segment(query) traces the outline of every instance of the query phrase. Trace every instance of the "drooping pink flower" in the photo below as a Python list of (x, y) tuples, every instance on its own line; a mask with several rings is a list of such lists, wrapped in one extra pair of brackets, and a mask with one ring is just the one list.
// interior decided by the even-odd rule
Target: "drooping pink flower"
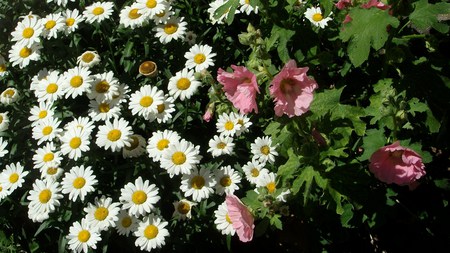
[(237, 196), (230, 194), (226, 196), (226, 204), (228, 212), (228, 215), (232, 223), (233, 228), (235, 229), (240, 241), (245, 242), (251, 241), (253, 237), (254, 229), (255, 225), (254, 224), (254, 220), (253, 216), (248, 209), (240, 200)]
[(209, 105), (208, 103), (207, 109), (204, 115), (203, 116), (203, 120), (207, 122), (208, 122), (213, 118), (215, 106), (214, 103), (210, 103)]
[(380, 2), (377, 0), (368, 0), (370, 1), (365, 4), (362, 4), (361, 7), (367, 9), (372, 8), (370, 7), (375, 7), (379, 9), (384, 10), (388, 9), (392, 6), (390, 5), (385, 5), (384, 3)]
[(400, 142), (398, 141), (390, 145), (381, 148), (374, 152), (370, 158), (369, 170), (381, 181), (389, 184), (394, 183), (402, 186), (414, 184), (417, 180), (426, 174), (421, 156), (411, 149), (400, 146)]
[(223, 90), (225, 91), (225, 95), (242, 114), (247, 114), (254, 110), (256, 114), (258, 111), (256, 100), (256, 94), (260, 92), (257, 83), (256, 76), (250, 71), (246, 67), (233, 65), (230, 67), (235, 71), (231, 73), (227, 72), (220, 68), (218, 71), (217, 81), (223, 85)]
[(313, 98), (313, 92), (318, 86), (315, 80), (307, 76), (308, 67), (298, 68), (294, 60), (290, 60), (274, 78), (269, 89), (272, 97), (274, 97), (275, 105), (275, 113), (277, 116), (281, 116), (286, 113), (289, 117), (298, 116), (308, 111)]
[(352, 0), (339, 0), (336, 4), (335, 2), (335, 6), (340, 10), (341, 10), (352, 4)]

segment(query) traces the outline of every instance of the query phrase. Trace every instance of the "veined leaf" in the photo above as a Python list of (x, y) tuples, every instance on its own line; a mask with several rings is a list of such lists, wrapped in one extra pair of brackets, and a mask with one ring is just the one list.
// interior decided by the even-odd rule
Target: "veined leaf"
[(429, 4), (427, 0), (421, 0), (414, 3), (413, 4), (414, 11), (409, 16), (411, 22), (414, 26), (420, 30), (426, 30), (431, 27), (442, 33), (447, 33), (449, 30), (449, 26), (444, 23), (439, 23), (438, 18), (438, 14), (448, 14), (450, 11), (450, 4), (441, 2), (436, 4)]
[(271, 36), (268, 40), (266, 46), (267, 44), (267, 49), (270, 50), (278, 41), (277, 50), (280, 58), (283, 62), (287, 62), (290, 58), (289, 53), (287, 48), (287, 44), (290, 39), (295, 33), (295, 31), (286, 29), (278, 26), (274, 25), (271, 32)]
[(214, 14), (214, 18), (219, 19), (223, 15), (227, 15), (226, 20), (227, 24), (229, 25), (233, 22), (235, 14), (235, 12), (239, 4), (239, 0), (228, 0), (228, 1), (217, 9)]
[(363, 139), (363, 146), (362, 146), (364, 150), (363, 154), (360, 156), (359, 160), (363, 161), (369, 159), (372, 154), (377, 150), (382, 147), (385, 146), (386, 142), (383, 129), (369, 129), (371, 130), (367, 130), (366, 135)]
[(322, 177), (319, 172), (314, 170), (315, 169), (311, 166), (307, 166), (309, 167), (304, 168), (301, 173), (294, 181), (292, 187), (292, 192), (294, 195), (298, 193), (303, 186), (303, 195), (304, 205), (306, 205), (309, 198), (310, 192), (312, 188), (313, 179), (316, 183), (316, 184), (322, 188), (327, 185), (326, 184), (326, 179), (322, 178)]

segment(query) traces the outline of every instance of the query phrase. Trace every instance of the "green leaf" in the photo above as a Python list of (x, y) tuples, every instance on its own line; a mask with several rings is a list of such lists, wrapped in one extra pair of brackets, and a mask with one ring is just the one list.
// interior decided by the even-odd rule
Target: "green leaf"
[(450, 191), (450, 179), (436, 179), (433, 181), (436, 186), (437, 187), (444, 190), (449, 191)]
[(280, 131), (281, 124), (279, 122), (273, 121), (266, 127), (265, 131), (264, 129), (264, 134), (273, 137), (275, 137)]
[(292, 148), (289, 148), (287, 152), (289, 158), (287, 162), (279, 167), (277, 174), (278, 175), (285, 178), (285, 179), (292, 178), (294, 174), (300, 166), (300, 158), (294, 153)]
[(303, 194), (304, 205), (306, 205), (309, 197), (312, 186), (313, 180), (316, 181), (316, 184), (323, 188), (326, 184), (326, 180), (322, 178), (322, 177), (319, 172), (315, 171), (313, 167), (312, 166), (308, 166), (303, 169), (301, 173), (294, 181), (292, 185), (292, 193), (295, 195), (299, 192), (302, 187), (304, 187)]
[(226, 2), (216, 10), (214, 14), (214, 18), (219, 19), (223, 15), (227, 15), (226, 20), (226, 21), (229, 26), (233, 22), (236, 10), (239, 4), (239, 0), (230, 0)]
[(364, 150), (363, 154), (361, 155), (359, 159), (360, 161), (364, 161), (370, 158), (370, 157), (375, 151), (384, 146), (385, 146), (386, 142), (383, 129), (369, 129), (371, 130), (367, 130), (366, 135), (363, 139), (363, 146), (362, 146)]
[(352, 228), (353, 226), (349, 224), (350, 220), (352, 219), (354, 214), (353, 211), (353, 205), (352, 205), (348, 203), (343, 206), (343, 210), (344, 210), (340, 217), (341, 223), (343, 227), (348, 228)]
[(449, 31), (449, 27), (447, 24), (439, 22), (438, 17), (439, 14), (448, 14), (450, 11), (450, 4), (441, 2), (436, 4), (429, 4), (427, 0), (421, 0), (414, 3), (413, 4), (414, 11), (409, 16), (411, 22), (417, 29), (425, 31), (431, 27), (442, 33), (446, 33)]
[(345, 42), (349, 41), (347, 49), (350, 60), (355, 67), (358, 67), (368, 59), (371, 47), (376, 50), (381, 49), (384, 45), (388, 38), (387, 26), (397, 27), (399, 24), (399, 20), (389, 14), (387, 10), (381, 10), (377, 8), (364, 9), (360, 8), (352, 8), (349, 13), (352, 18), (352, 22), (345, 24), (340, 33), (340, 38)]
[(337, 214), (342, 215), (344, 212), (344, 210), (341, 203), (344, 196), (337, 191), (329, 185), (328, 184), (327, 190), (328, 188), (328, 192), (336, 204), (336, 208), (335, 210)]
[(282, 223), (280, 219), (278, 219), (282, 216), (278, 214), (276, 214), (270, 218), (270, 223), (271, 225), (276, 227), (277, 229), (282, 230)]
[(262, 221), (257, 224), (256, 225), (254, 231), (254, 237), (258, 237), (264, 235), (266, 232), (269, 225), (269, 220), (266, 216), (265, 218), (261, 220)]
[(296, 31), (283, 28), (276, 25), (273, 25), (272, 31), (271, 32), (271, 36), (267, 42), (267, 49), (270, 50), (278, 41), (277, 50), (278, 54), (281, 60), (285, 63), (291, 59), (287, 48), (287, 44), (290, 39), (295, 33), (295, 32)]
[(425, 123), (431, 133), (435, 133), (439, 132), (440, 126), (441, 126), (440, 122), (436, 119), (429, 108), (428, 108), (427, 112), (426, 110), (427, 118)]
[(261, 202), (258, 199), (259, 195), (254, 190), (250, 190), (246, 192), (246, 197), (242, 198), (241, 201), (246, 205), (252, 208), (252, 209), (256, 209), (261, 206)]

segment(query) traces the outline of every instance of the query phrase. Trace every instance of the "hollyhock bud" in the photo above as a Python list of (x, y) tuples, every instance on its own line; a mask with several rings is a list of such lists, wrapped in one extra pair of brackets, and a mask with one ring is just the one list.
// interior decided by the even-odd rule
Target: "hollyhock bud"
[(372, 154), (369, 160), (370, 162), (369, 169), (379, 180), (388, 184), (394, 183), (402, 186), (414, 184), (417, 180), (426, 174), (421, 156), (411, 149), (400, 146), (400, 142), (398, 141), (390, 145), (381, 148)]
[(203, 120), (207, 122), (209, 122), (212, 118), (214, 114), (214, 111), (215, 107), (214, 103), (210, 103), (210, 105), (209, 103), (206, 111), (204, 115), (203, 116)]
[(233, 228), (235, 229), (240, 241), (245, 242), (251, 241), (253, 237), (254, 229), (255, 225), (254, 224), (254, 220), (253, 216), (245, 205), (241, 202), (239, 198), (231, 194), (226, 196), (226, 204), (228, 212), (228, 215), (232, 223)]

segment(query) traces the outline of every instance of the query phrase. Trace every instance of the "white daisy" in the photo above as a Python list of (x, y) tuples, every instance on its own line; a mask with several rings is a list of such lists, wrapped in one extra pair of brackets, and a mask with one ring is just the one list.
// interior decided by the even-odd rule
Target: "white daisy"
[[(52, 2), (53, 2), (58, 5), (61, 6), (65, 7), (67, 4), (69, 0), (47, 0), (47, 3)], [(71, 2), (75, 2), (75, 0), (70, 0)]]
[(90, 135), (95, 127), (93, 122), (88, 118), (90, 117), (83, 117), (79, 116), (81, 117), (75, 118), (64, 126), (64, 130), (67, 131), (70, 129), (76, 129), (78, 128)]
[(87, 7), (83, 12), (83, 15), (86, 21), (92, 24), (92, 23), (97, 22), (99, 23), (104, 20), (110, 18), (113, 12), (114, 3), (112, 2), (96, 2)]
[(184, 41), (188, 43), (188, 44), (192, 46), (193, 45), (197, 42), (196, 41), (197, 35), (192, 31), (187, 31), (185, 34), (185, 36)]
[(211, 175), (210, 170), (206, 168), (202, 168), (199, 170), (194, 168), (191, 174), (184, 174), (182, 178), (180, 189), (184, 192), (184, 196), (187, 197), (192, 196), (192, 200), (199, 202), (203, 199), (209, 198), (210, 194), (214, 193), (213, 187), (214, 187), (216, 183), (215, 179)]
[(146, 142), (145, 138), (140, 135), (135, 134), (130, 136), (130, 146), (125, 146), (122, 150), (122, 154), (124, 158), (133, 157), (138, 157), (143, 154), (146, 150)]
[(89, 148), (90, 140), (90, 133), (82, 130), (81, 128), (71, 128), (64, 132), (64, 133), (60, 139), (61, 143), (61, 153), (64, 155), (68, 155), (69, 158), (76, 161), (82, 157), (82, 152), (85, 152), (91, 149)]
[(169, 19), (163, 24), (160, 24), (156, 26), (155, 31), (156, 29), (156, 34), (155, 36), (159, 39), (161, 43), (166, 44), (173, 40), (177, 40), (182, 39), (186, 31), (187, 22), (183, 21), (184, 18), (180, 18), (174, 16)]
[(5, 198), (11, 194), (11, 191), (8, 189), (3, 188), (3, 187), (0, 182), (0, 201), (1, 201)]
[(239, 9), (241, 13), (245, 13), (244, 12), (248, 15), (250, 15), (251, 12), (255, 12), (253, 13), (258, 14), (258, 6), (253, 7), (250, 3), (250, 0), (240, 0), (239, 2), (241, 5)]
[(31, 116), (27, 118), (32, 122), (31, 126), (35, 126), (37, 125), (45, 119), (52, 118), (54, 115), (53, 103), (49, 102), (40, 102), (38, 106), (33, 106), (30, 111)]
[(33, 76), (30, 85), (30, 90), (35, 91), (36, 91), (38, 86), (39, 86), (39, 82), (43, 79), (46, 79), (49, 74), (49, 70), (46, 68), (42, 68), (44, 69), (39, 70), (37, 74)]
[(256, 161), (251, 161), (246, 164), (242, 168), (245, 174), (247, 180), (252, 184), (257, 184), (258, 180), (265, 174), (268, 174), (269, 172), (265, 167), (264, 169), (265, 163), (260, 163), (259, 161), (255, 160)]
[(276, 174), (272, 172), (270, 172), (266, 174), (262, 174), (260, 178), (258, 180), (256, 184), (256, 187), (265, 187), (268, 193), (271, 194), (275, 192), (277, 188), (276, 187)]
[(7, 73), (7, 68), (6, 64), (7, 62), (4, 57), (0, 54), (0, 77), (2, 77), (6, 76), (8, 72)]
[(152, 18), (155, 24), (167, 23), (165, 22), (170, 19), (175, 13), (174, 11), (171, 11), (172, 7), (171, 5), (165, 5), (165, 9), (159, 13), (155, 14)]
[(193, 94), (197, 92), (198, 88), (201, 84), (201, 82), (196, 80), (194, 76), (194, 70), (190, 70), (186, 68), (178, 72), (174, 76), (170, 78), (168, 86), (169, 94), (174, 97), (174, 99), (180, 98), (181, 101), (191, 98)]
[(33, 185), (33, 189), (29, 191), (27, 198), (30, 202), (28, 208), (29, 206), (29, 213), (34, 214), (46, 214), (51, 213), (55, 211), (56, 207), (60, 205), (59, 199), (63, 197), (60, 193), (60, 186), (58, 182), (48, 180), (44, 180), (36, 179)]
[(110, 121), (105, 121), (105, 125), (99, 126), (99, 129), (96, 135), (96, 143), (99, 147), (103, 147), (106, 150), (110, 148), (113, 152), (121, 149), (125, 146), (130, 146), (130, 136), (133, 134), (132, 129), (129, 125), (128, 121), (121, 118), (119, 119), (114, 119), (113, 123), (109, 122)]
[(2, 132), (8, 129), (9, 125), (10, 120), (9, 122), (8, 112), (5, 112), (1, 113), (0, 111), (0, 132)]
[(187, 219), (191, 219), (191, 215), (192, 207), (197, 205), (197, 203), (192, 202), (186, 199), (181, 199), (181, 200), (173, 202), (174, 210), (172, 217), (183, 220)]
[(232, 138), (228, 136), (220, 135), (215, 135), (208, 143), (210, 148), (206, 151), (211, 153), (213, 157), (217, 157), (221, 155), (228, 154), (228, 155), (232, 153), (235, 145)]
[(86, 219), (81, 219), (81, 223), (77, 221), (73, 223), (73, 224), (69, 229), (69, 234), (67, 235), (68, 245), (69, 249), (75, 252), (79, 253), (83, 251), (84, 253), (88, 253), (90, 248), (95, 249), (97, 242), (101, 241), (100, 232), (90, 224)]
[[(324, 18), (321, 11), (320, 7), (311, 7), (307, 9), (304, 14), (307, 19), (314, 25), (321, 28), (325, 28), (325, 26), (327, 26), (328, 21), (330, 21), (333, 19), (332, 18), (328, 16), (329, 17)], [(331, 13), (328, 15), (332, 15), (332, 11)]]
[(40, 80), (38, 85), (36, 88), (35, 94), (38, 99), (39, 102), (43, 101), (50, 102), (50, 103), (55, 101), (59, 99), (63, 94), (62, 84), (63, 82), (63, 76), (57, 71), (50, 71), (45, 79)]
[(161, 131), (157, 130), (159, 131), (154, 132), (150, 138), (148, 140), (147, 151), (149, 155), (149, 157), (153, 159), (153, 161), (157, 162), (161, 160), (163, 153), (166, 151), (170, 144), (176, 143), (180, 141), (181, 138), (177, 132), (166, 129), (167, 130)]
[(216, 53), (212, 53), (212, 47), (211, 47), (207, 45), (201, 45), (195, 44), (190, 48), (189, 52), (186, 52), (184, 56), (187, 60), (186, 64), (184, 65), (189, 69), (195, 69), (196, 72), (199, 72), (203, 70), (208, 68), (210, 66), (214, 66), (214, 62), (212, 58), (216, 56)]
[(43, 37), (47, 38), (48, 39), (53, 38), (57, 38), (57, 33), (61, 30), (63, 29), (64, 23), (64, 19), (61, 14), (62, 13), (53, 13), (48, 15), (42, 19), (42, 24), (44, 28), (42, 33)]
[(69, 199), (74, 202), (79, 198), (83, 202), (85, 197), (89, 192), (95, 191), (94, 185), (96, 185), (98, 181), (92, 171), (91, 166), (84, 167), (84, 165), (79, 166), (75, 166), (71, 168), (69, 172), (67, 172), (62, 180), (62, 194), (69, 194)]
[(200, 146), (195, 146), (191, 143), (185, 140), (181, 139), (179, 142), (171, 143), (168, 148), (163, 154), (160, 161), (160, 166), (168, 172), (171, 179), (174, 175), (185, 174), (190, 174), (192, 169), (194, 169), (196, 165), (200, 163), (201, 156), (200, 155)]
[(226, 195), (235, 193), (233, 192), (239, 189), (238, 185), (241, 181), (241, 176), (238, 172), (233, 169), (229, 165), (227, 166), (223, 166), (218, 169), (214, 172), (215, 176), (216, 183), (215, 187), (217, 195), (222, 195), (225, 193)]
[(118, 94), (114, 95), (112, 100), (111, 101), (116, 103), (119, 104), (123, 103), (128, 101), (129, 96), (128, 94), (130, 90), (129, 86), (127, 84), (121, 83), (118, 86)]
[(15, 164), (13, 163), (6, 165), (6, 167), (0, 174), (0, 184), (3, 188), (11, 191), (12, 192), (18, 188), (22, 187), (22, 184), (25, 182), (24, 177), (30, 172), (26, 171), (23, 171), (24, 168), (19, 162)]
[(233, 115), (234, 113), (234, 117), (238, 120), (238, 124), (240, 125), (240, 129), (237, 131), (236, 132), (236, 136), (239, 136), (244, 133), (249, 132), (249, 128), (252, 124), (249, 117), (247, 115), (239, 113), (232, 112)]
[(137, 115), (142, 116), (147, 120), (153, 121), (155, 119), (158, 112), (157, 106), (163, 103), (164, 99), (164, 94), (162, 90), (159, 90), (156, 86), (146, 85), (143, 86), (137, 91), (131, 95), (130, 100), (129, 107), (133, 115)]
[(48, 142), (45, 146), (38, 148), (33, 156), (34, 168), (37, 169), (46, 169), (56, 164), (60, 164), (62, 159), (61, 154), (60, 156), (60, 151), (56, 151), (56, 148), (52, 142)]
[(136, 215), (134, 216), (145, 215), (150, 212), (156, 207), (154, 206), (162, 197), (158, 196), (159, 190), (154, 183), (150, 185), (149, 180), (143, 181), (141, 177), (137, 177), (134, 184), (130, 182), (125, 185), (121, 190), (121, 195), (119, 199), (122, 204), (123, 204), (122, 209), (127, 210), (130, 215)]
[(53, 163), (53, 165), (46, 168), (45, 169), (43, 168), (40, 169), (41, 175), (41, 179), (47, 180), (54, 181), (58, 180), (62, 174), (63, 174), (64, 170), (60, 165), (61, 164)]
[(223, 203), (219, 205), (217, 210), (215, 211), (214, 212), (216, 219), (214, 220), (214, 224), (216, 224), (216, 228), (224, 235), (229, 235), (233, 236), (236, 232), (236, 231), (233, 227), (232, 222), (228, 214), (228, 210), (227, 207), (226, 202), (223, 202)]
[(165, 123), (170, 122), (168, 121), (172, 119), (172, 114), (175, 110), (174, 106), (174, 98), (170, 96), (166, 95), (164, 97), (164, 101), (160, 104), (157, 105), (157, 110), (156, 119), (158, 122), (159, 123)]
[(168, 5), (168, 3), (164, 0), (137, 0), (136, 2), (136, 6), (139, 10), (138, 12), (147, 18), (151, 18), (155, 15), (159, 13), (160, 13), (166, 9), (166, 5)]
[(95, 51), (85, 51), (83, 54), (78, 57), (77, 58), (77, 64), (78, 62), (79, 66), (86, 67), (90, 68), (96, 65), (100, 62), (100, 58), (99, 54)]
[(119, 81), (114, 75), (112, 71), (108, 72), (94, 75), (91, 88), (91, 92), (87, 94), (90, 99), (95, 99), (100, 102), (107, 100), (112, 100), (114, 96), (119, 95), (118, 91)]
[(100, 102), (96, 100), (90, 100), (89, 105), (89, 109), (88, 111), (89, 115), (93, 121), (108, 121), (112, 119), (116, 119), (120, 117), (121, 113), (121, 107), (117, 102), (112, 100), (110, 101), (106, 100), (102, 102)]
[(90, 75), (91, 73), (87, 67), (74, 67), (74, 68), (67, 70), (63, 75), (61, 88), (66, 98), (72, 97), (73, 98), (80, 96), (84, 93), (90, 91), (90, 86), (92, 85), (93, 79)]
[(65, 34), (69, 34), (73, 32), (78, 29), (79, 24), (84, 21), (84, 18), (78, 10), (79, 9), (75, 9), (73, 10), (67, 9), (65, 12), (64, 18), (65, 20), (65, 24), (64, 28)]
[(137, 230), (139, 220), (133, 215), (129, 215), (127, 211), (125, 210), (121, 210), (118, 215), (118, 219), (116, 222), (115, 226), (118, 233), (118, 234), (127, 236)]
[(112, 198), (104, 196), (99, 197), (101, 198), (95, 197), (94, 204), (90, 203), (84, 208), (84, 212), (86, 212), (86, 220), (94, 227), (101, 231), (108, 230), (109, 227), (114, 227), (115, 223), (118, 219), (117, 216), (120, 210), (120, 203), (116, 202), (113, 202)]
[(264, 138), (258, 137), (251, 145), (251, 151), (253, 155), (252, 161), (253, 160), (257, 160), (260, 162), (268, 162), (272, 164), (273, 164), (275, 160), (275, 156), (278, 156), (278, 152), (275, 150), (277, 146), (278, 145), (272, 145), (272, 141), (271, 137), (267, 136), (263, 137)]
[(62, 131), (63, 130), (59, 128), (59, 126), (61, 122), (59, 119), (55, 118), (47, 118), (38, 123), (37, 125), (33, 127), (32, 132), (32, 138), (36, 140), (38, 140), (38, 145), (39, 145), (45, 141), (51, 141), (54, 139), (59, 137)]
[(6, 147), (8, 144), (9, 143), (5, 140), (3, 140), (3, 137), (0, 137), (0, 158), (5, 156), (9, 151)]
[(30, 47), (34, 44), (40, 42), (40, 36), (43, 30), (42, 20), (38, 18), (26, 18), (19, 22), (14, 31), (11, 33), (12, 37), (11, 41), (16, 43), (17, 47)]
[(165, 228), (168, 224), (168, 222), (164, 221), (159, 217), (151, 214), (139, 223), (137, 231), (134, 232), (134, 234), (137, 238), (135, 242), (136, 246), (140, 247), (141, 250), (145, 250), (149, 252), (153, 249), (160, 248), (165, 244), (165, 237), (169, 236), (169, 231)]
[(138, 12), (139, 11), (137, 3), (135, 3), (130, 6), (127, 6), (122, 9), (120, 13), (120, 24), (123, 24), (125, 28), (129, 27), (133, 29), (137, 27), (141, 27), (147, 21), (146, 16)]
[(216, 125), (217, 130), (220, 135), (225, 136), (229, 136), (233, 137), (241, 128), (241, 126), (239, 122), (234, 113), (226, 114), (228, 113), (222, 113), (218, 118)]
[(19, 99), (19, 94), (18, 90), (12, 87), (8, 87), (10, 88), (6, 88), (0, 95), (0, 102), (3, 104), (7, 105), (11, 104), (15, 102)]
[(29, 46), (23, 46), (15, 43), (9, 51), (9, 60), (13, 67), (17, 65), (18, 65), (20, 69), (21, 69), (29, 65), (31, 60), (32, 61), (36, 61), (40, 59), (40, 50), (42, 47), (39, 43), (35, 43)]

